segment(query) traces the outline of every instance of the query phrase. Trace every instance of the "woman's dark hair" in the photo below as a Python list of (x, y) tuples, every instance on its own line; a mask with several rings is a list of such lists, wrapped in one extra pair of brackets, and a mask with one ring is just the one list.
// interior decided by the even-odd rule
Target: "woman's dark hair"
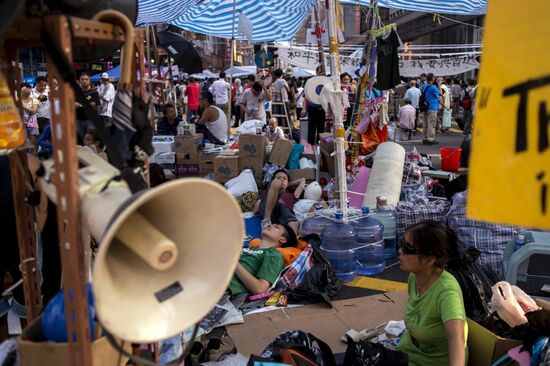
[(411, 238), (411, 244), (419, 251), (421, 255), (429, 256), (433, 256), (436, 258), (435, 265), (441, 268), (445, 268), (449, 258), (455, 255), (458, 250), (458, 240), (454, 231), (433, 220), (425, 220), (410, 226), (406, 229), (406, 233), (409, 233)]
[(165, 114), (167, 113), (169, 109), (175, 109), (175, 106), (173, 104), (169, 103), (168, 103), (164, 105), (163, 113)]
[(20, 88), (20, 89), (24, 87), (26, 87), (30, 89), (32, 89), (31, 85), (29, 83), (23, 82), (19, 84)]

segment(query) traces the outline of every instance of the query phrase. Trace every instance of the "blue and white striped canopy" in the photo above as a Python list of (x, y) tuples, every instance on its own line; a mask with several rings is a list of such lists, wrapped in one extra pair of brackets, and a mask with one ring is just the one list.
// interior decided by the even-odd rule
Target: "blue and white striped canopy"
[[(154, 0), (138, 0), (139, 5), (137, 25), (168, 23), (183, 29), (224, 38), (231, 38), (233, 19), (233, 0), (227, 0)], [(239, 15), (241, 11), (253, 23), (253, 38), (254, 42), (269, 41), (291, 41), (300, 28), (317, 0), (236, 0), (235, 27), (236, 38), (244, 39), (243, 35), (238, 35)], [(418, 11), (451, 14), (485, 14), (487, 0), (378, 0), (378, 6)], [(344, 4), (352, 4), (369, 5), (371, 0), (340, 0)]]
[[(378, 6), (383, 7), (415, 11), (428, 12), (433, 12), (445, 14), (469, 15), (482, 14), (486, 13), (487, 0), (378, 0)], [(358, 4), (366, 6), (370, 6), (370, 0), (340, 0), (340, 3), (345, 4)]]
[[(178, 5), (169, 5), (172, 9), (168, 11), (163, 7), (164, 3), (168, 4), (168, 1), (158, 0), (139, 0), (139, 6), (138, 25), (157, 23), (168, 23), (183, 29), (224, 38), (231, 38), (233, 19), (233, 0), (205, 0), (198, 4), (193, 5), (196, 1), (183, 0), (179, 3), (172, 0), (173, 4), (178, 3)], [(269, 41), (291, 41), (304, 22), (316, 0), (236, 0), (235, 25), (235, 38), (244, 39), (243, 35), (238, 35), (239, 15), (241, 11), (253, 23), (253, 38), (254, 42)], [(153, 10), (156, 6), (159, 12), (156, 16)], [(176, 6), (183, 10), (176, 14)]]

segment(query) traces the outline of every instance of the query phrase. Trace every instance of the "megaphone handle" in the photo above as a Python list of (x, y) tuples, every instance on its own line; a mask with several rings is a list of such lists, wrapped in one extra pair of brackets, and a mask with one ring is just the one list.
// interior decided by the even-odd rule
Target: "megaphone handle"
[(127, 218), (116, 234), (116, 238), (155, 269), (160, 270), (165, 270), (171, 267), (177, 259), (178, 251), (176, 244), (162, 233), (144, 217), (140, 213), (136, 211)]
[(133, 25), (126, 15), (116, 10), (103, 10), (95, 15), (91, 20), (100, 21), (111, 21), (124, 29), (125, 37), (124, 46), (122, 52), (122, 57), (120, 79), (120, 83), (125, 86), (131, 84), (132, 71), (131, 73), (134, 54), (134, 29)]

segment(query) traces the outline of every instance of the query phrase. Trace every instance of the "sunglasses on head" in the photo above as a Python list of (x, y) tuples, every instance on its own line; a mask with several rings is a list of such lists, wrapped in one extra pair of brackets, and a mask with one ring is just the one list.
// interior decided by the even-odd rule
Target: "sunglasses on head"
[(399, 243), (399, 245), (403, 253), (403, 254), (412, 255), (416, 255), (421, 254), (421, 251), (420, 251), (412, 244), (408, 242), (404, 239), (401, 239)]

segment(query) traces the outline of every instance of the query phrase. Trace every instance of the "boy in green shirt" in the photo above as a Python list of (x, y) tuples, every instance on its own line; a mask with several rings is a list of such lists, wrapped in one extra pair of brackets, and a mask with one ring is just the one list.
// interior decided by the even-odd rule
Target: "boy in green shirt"
[(260, 244), (254, 248), (247, 248), (243, 249), (233, 277), (228, 287), (232, 295), (248, 292), (255, 294), (265, 293), (278, 277), (283, 268), (284, 264), (283, 256), (278, 252), (276, 248), (283, 247), (291, 247), (296, 246), (297, 242), (296, 236), (293, 230), (287, 225), (272, 224), (268, 226), (263, 230)]

